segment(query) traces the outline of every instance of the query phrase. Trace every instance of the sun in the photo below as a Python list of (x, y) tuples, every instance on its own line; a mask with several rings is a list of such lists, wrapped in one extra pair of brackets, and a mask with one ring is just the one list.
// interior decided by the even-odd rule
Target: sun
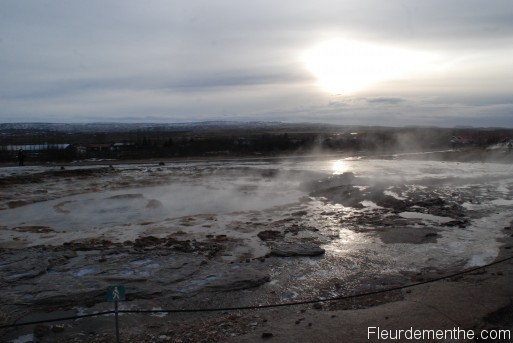
[(433, 58), (430, 54), (422, 52), (383, 45), (340, 39), (333, 39), (321, 43), (305, 52), (302, 59), (307, 68), (317, 79), (321, 88), (328, 92), (340, 94), (354, 93), (371, 87), (382, 82), (416, 74), (428, 65)]

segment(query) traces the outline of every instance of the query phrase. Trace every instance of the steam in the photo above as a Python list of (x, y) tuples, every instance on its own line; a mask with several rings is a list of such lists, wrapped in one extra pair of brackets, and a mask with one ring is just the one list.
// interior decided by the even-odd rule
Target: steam
[(86, 229), (111, 225), (135, 224), (150, 221), (161, 221), (166, 219), (205, 214), (217, 214), (250, 211), (259, 211), (296, 202), (307, 193), (299, 188), (302, 178), (290, 177), (294, 172), (278, 171), (271, 169), (215, 169), (205, 172), (200, 171), (192, 177), (187, 176), (176, 179), (169, 183), (156, 186), (76, 195), (46, 202), (38, 203), (7, 211), (3, 214), (3, 223), (10, 226), (31, 225), (46, 225), (60, 229)]
[[(299, 203), (301, 198), (313, 191), (315, 186), (328, 187), (347, 184), (358, 187), (383, 186), (383, 190), (394, 185), (420, 185), (427, 186), (436, 184), (459, 185), (463, 186), (493, 181), (502, 183), (503, 191), (497, 197), (504, 198), (504, 191), (511, 192), (509, 183), (512, 173), (511, 165), (442, 163), (437, 162), (381, 159), (330, 159), (319, 157), (245, 162), (221, 162), (197, 164), (179, 164), (161, 168), (160, 182), (168, 177), (168, 182), (159, 185), (69, 196), (2, 211), (2, 225), (10, 228), (33, 225), (44, 225), (58, 230), (75, 231), (92, 229), (101, 231), (104, 227), (139, 225), (146, 222), (160, 222), (168, 219), (207, 214), (214, 215), (253, 211), (264, 211), (276, 207)], [(142, 179), (154, 184), (152, 178), (157, 177), (157, 170), (149, 168), (148, 173), (141, 169), (130, 171), (129, 175), (138, 179), (138, 184), (143, 184)], [(108, 187), (109, 179), (103, 179), (104, 184)], [(408, 138), (404, 139), (405, 144), (409, 144)]]

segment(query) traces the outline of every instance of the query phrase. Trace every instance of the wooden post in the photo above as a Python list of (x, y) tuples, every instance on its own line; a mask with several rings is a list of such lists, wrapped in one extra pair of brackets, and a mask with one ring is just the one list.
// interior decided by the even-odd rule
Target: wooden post
[(114, 302), (115, 306), (115, 320), (116, 338), (116, 342), (119, 343), (120, 343), (119, 333), (119, 329), (118, 312), (118, 301), (116, 301)]
[(119, 329), (118, 306), (118, 302), (126, 300), (125, 291), (125, 287), (121, 285), (115, 285), (107, 287), (107, 301), (114, 302), (115, 312), (114, 310), (115, 318), (116, 340), (117, 343), (121, 342), (120, 341), (119, 334)]

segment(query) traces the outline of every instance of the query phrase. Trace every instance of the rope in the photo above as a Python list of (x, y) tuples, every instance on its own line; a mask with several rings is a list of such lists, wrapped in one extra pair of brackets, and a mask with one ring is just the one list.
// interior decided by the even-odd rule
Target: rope
[[(255, 310), (294, 306), (351, 299), (363, 297), (416, 287), (422, 285), (436, 282), (467, 274), (509, 261), (513, 260), (513, 256), (495, 261), (486, 265), (472, 268), (459, 272), (428, 280), (418, 282), (406, 285), (368, 292), (343, 296), (339, 296), (323, 299), (317, 299), (291, 302), (274, 304), (245, 306), (217, 308), (180, 309), (144, 310), (117, 310), (118, 313), (132, 314), (137, 313), (187, 313), (210, 312), (223, 312), (232, 311)], [(105, 315), (114, 314), (115, 310), (96, 313), (45, 320), (18, 323), (7, 325), (1, 325), (0, 329), (39, 324), (68, 320), (72, 320)]]
[(112, 311), (108, 311), (88, 314), (82, 315), (73, 316), (57, 318), (55, 319), (51, 319), (36, 321), (27, 322), (21, 323), (17, 323), (8, 325), (4, 325), (0, 326), (0, 329), (17, 327), (22, 326), (40, 324), (54, 322), (70, 320), (74, 320), (83, 318), (99, 316), (104, 315), (113, 314), (116, 312), (111, 310)]

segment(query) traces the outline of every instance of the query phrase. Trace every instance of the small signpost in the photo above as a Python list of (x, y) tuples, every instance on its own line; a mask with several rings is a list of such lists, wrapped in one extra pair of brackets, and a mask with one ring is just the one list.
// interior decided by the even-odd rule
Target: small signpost
[(107, 287), (107, 300), (110, 302), (114, 302), (115, 308), (115, 318), (116, 338), (116, 342), (118, 343), (120, 342), (119, 338), (119, 334), (118, 311), (118, 302), (120, 301), (124, 301), (126, 298), (126, 294), (125, 287), (120, 285), (116, 285), (112, 286)]

